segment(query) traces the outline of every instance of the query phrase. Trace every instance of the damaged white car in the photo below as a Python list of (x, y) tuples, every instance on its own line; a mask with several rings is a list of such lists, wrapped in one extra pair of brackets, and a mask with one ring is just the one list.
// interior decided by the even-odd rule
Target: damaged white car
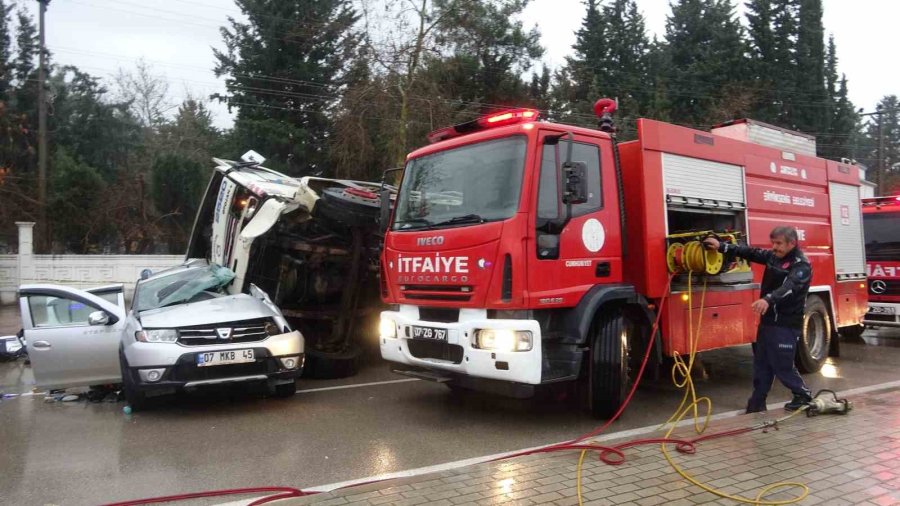
[(301, 374), (304, 358), (304, 343), (301, 333), (291, 329), (281, 313), (262, 290), (251, 286), (248, 294), (229, 294), (225, 289), (235, 277), (229, 269), (202, 261), (191, 261), (177, 267), (145, 276), (137, 283), (131, 309), (126, 312), (122, 284), (87, 291), (56, 285), (22, 285), (19, 290), (23, 330), (37, 386), (50, 389), (121, 383), (127, 400), (133, 409), (141, 409), (148, 397), (197, 387), (243, 382), (266, 382), (274, 395), (289, 396), (296, 392), (296, 378)]

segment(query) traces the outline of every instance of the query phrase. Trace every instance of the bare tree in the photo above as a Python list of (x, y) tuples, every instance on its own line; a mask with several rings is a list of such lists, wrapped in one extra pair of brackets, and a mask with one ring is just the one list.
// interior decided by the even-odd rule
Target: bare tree
[(178, 106), (170, 101), (168, 80), (164, 76), (155, 73), (151, 65), (142, 59), (136, 62), (134, 70), (120, 69), (114, 78), (117, 89), (118, 100), (129, 104), (130, 110), (144, 128), (156, 129), (164, 123), (166, 114)]

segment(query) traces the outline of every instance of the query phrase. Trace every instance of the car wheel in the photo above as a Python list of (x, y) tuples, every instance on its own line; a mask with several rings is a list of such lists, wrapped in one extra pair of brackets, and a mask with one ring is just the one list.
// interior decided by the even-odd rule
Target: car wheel
[(292, 396), (296, 394), (297, 390), (297, 386), (296, 381), (292, 381), (288, 383), (276, 384), (273, 389), (273, 395), (278, 398), (287, 398)]
[(601, 315), (594, 325), (592, 333), (592, 345), (590, 349), (589, 399), (590, 414), (597, 418), (608, 419), (616, 413), (624, 401), (629, 388), (629, 377), (628, 364), (629, 360), (628, 337), (626, 333), (628, 329), (627, 321), (620, 311), (614, 310)]
[(818, 296), (811, 296), (807, 299), (804, 312), (802, 332), (797, 348), (795, 362), (801, 373), (813, 373), (819, 371), (827, 358), (830, 347), (832, 334), (831, 321), (826, 306)]
[(132, 412), (141, 410), (147, 408), (147, 399), (145, 393), (140, 391), (137, 387), (132, 372), (128, 366), (124, 356), (120, 354), (120, 365), (123, 382), (123, 391), (126, 402)]

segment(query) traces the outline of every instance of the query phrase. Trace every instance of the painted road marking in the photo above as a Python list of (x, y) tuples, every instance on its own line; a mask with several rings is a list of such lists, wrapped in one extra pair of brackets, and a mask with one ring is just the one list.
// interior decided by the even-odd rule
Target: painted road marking
[(382, 385), (421, 381), (419, 378), (408, 378), (406, 379), (390, 380), (378, 382), (374, 382), (355, 384), (337, 386), (309, 389), (297, 390), (297, 394), (318, 392), (348, 389)]
[[(464, 467), (501, 459), (508, 456), (561, 444), (561, 442), (466, 459), (407, 470), (388, 473), (335, 483), (306, 488), (302, 490), (312, 492), (328, 492), (338, 489), (366, 483), (401, 478), (406, 478)], [(652, 425), (645, 427), (621, 431), (590, 438), (591, 441), (600, 442), (608, 440), (632, 437), (657, 431), (660, 425)], [(839, 392), (842, 397), (846, 397), (881, 390), (900, 387), (900, 381), (894, 381)], [(735, 410), (718, 414), (711, 417), (711, 421), (728, 418), (743, 414), (745, 410)], [(770, 404), (766, 407), (771, 410), (781, 408), (784, 401)], [(676, 425), (680, 427), (694, 424), (693, 420), (683, 420)]]
[[(405, 378), (407, 379), (390, 380), (384, 381), (345, 385), (308, 389), (302, 389), (297, 391), (296, 394), (321, 392), (326, 391), (349, 389), (373, 386), (412, 382), (423, 381), (417, 378)], [(29, 392), (17, 394), (5, 394), (4, 398), (10, 399), (18, 397), (22, 397), (43, 395), (47, 395), (47, 392), (42, 391), (40, 392)]]

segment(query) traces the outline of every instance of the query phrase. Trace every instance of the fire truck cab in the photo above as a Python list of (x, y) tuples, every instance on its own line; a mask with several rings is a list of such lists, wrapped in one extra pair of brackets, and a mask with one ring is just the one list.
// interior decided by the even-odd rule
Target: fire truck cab
[(869, 296), (869, 307), (864, 319), (864, 324), (873, 327), (883, 326), (888, 327), (900, 327), (900, 251), (900, 195), (862, 199)]
[[(637, 120), (638, 139), (618, 144), (612, 134), (613, 101), (598, 101), (599, 130), (538, 121), (538, 111), (523, 109), (501, 112), (431, 133), (429, 145), (409, 154), (382, 252), (382, 299), (393, 307), (380, 316), (380, 353), (403, 374), (439, 381), (454, 389), (475, 389), (517, 396), (529, 396), (537, 385), (578, 381), (587, 389), (591, 413), (608, 418), (619, 408), (647, 349), (657, 364), (662, 357), (749, 343), (755, 339), (756, 320), (748, 307), (757, 298), (762, 269), (743, 265), (720, 266), (702, 274), (688, 273), (673, 264), (686, 251), (711, 232), (759, 247), (769, 247), (769, 232), (775, 225), (793, 224), (800, 232), (800, 246), (812, 261), (814, 276), (797, 364), (806, 372), (817, 371), (837, 344), (836, 329), (857, 324), (867, 309), (857, 167), (817, 158), (807, 137), (778, 129), (769, 146), (760, 143), (761, 124), (746, 121), (729, 123), (709, 133), (647, 119)], [(659, 333), (650, 335), (658, 311), (662, 311)]]

